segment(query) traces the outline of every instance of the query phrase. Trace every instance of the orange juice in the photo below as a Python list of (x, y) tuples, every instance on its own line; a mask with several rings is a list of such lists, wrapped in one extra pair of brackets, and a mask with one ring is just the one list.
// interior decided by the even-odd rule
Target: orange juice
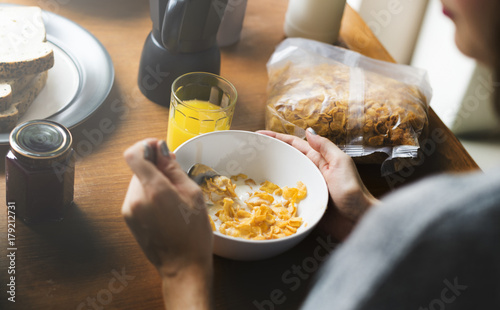
[(191, 138), (201, 134), (219, 130), (229, 130), (231, 119), (230, 115), (233, 111), (225, 111), (218, 106), (207, 101), (194, 99), (192, 100), (183, 101), (182, 104), (178, 103), (175, 106), (171, 105), (169, 115), (167, 138), (167, 143), (170, 150), (173, 151), (180, 145)]

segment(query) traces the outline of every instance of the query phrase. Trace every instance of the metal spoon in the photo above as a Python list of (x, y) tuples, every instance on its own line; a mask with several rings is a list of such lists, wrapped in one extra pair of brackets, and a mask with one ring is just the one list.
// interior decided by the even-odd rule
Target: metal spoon
[[(193, 180), (201, 187), (208, 179), (212, 179), (222, 175), (216, 171), (212, 168), (208, 166), (203, 164), (198, 163), (191, 166), (188, 171), (188, 176)], [(233, 201), (241, 206), (247, 206), (238, 196), (230, 198), (234, 200)]]
[(199, 185), (203, 185), (206, 181), (208, 179), (212, 179), (218, 176), (222, 175), (216, 171), (212, 168), (208, 166), (203, 164), (198, 163), (193, 165), (189, 168), (187, 175)]

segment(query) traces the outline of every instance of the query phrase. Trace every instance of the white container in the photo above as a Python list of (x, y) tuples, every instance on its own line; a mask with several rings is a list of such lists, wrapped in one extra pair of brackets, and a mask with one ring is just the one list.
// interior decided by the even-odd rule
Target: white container
[(285, 18), (284, 30), (287, 37), (300, 37), (319, 41), (332, 44), (336, 42), (339, 33), (341, 21), (343, 14), (346, 2), (345, 0), (289, 0), (288, 9)]

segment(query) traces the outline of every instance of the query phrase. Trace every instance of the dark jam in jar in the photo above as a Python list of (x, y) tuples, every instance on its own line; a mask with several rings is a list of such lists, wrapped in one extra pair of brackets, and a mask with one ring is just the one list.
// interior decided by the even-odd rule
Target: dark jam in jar
[(48, 221), (59, 221), (64, 218), (65, 210), (73, 203), (74, 185), (74, 172), (75, 156), (72, 147), (72, 137), (67, 128), (55, 122), (44, 120), (33, 120), (19, 125), (10, 133), (10, 150), (7, 155), (5, 164), (6, 170), (6, 195), (7, 203), (14, 203), (16, 207), (16, 215), (28, 223)]

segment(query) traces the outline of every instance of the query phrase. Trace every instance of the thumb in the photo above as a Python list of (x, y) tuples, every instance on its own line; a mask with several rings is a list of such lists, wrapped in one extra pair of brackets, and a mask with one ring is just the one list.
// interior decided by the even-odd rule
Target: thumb
[(318, 135), (311, 127), (306, 130), (306, 137), (309, 144), (313, 149), (319, 153), (327, 163), (333, 163), (337, 161), (341, 158), (347, 155), (336, 145), (328, 139), (324, 137)]
[(186, 182), (190, 182), (191, 180), (183, 170), (175, 159), (175, 155), (170, 151), (165, 141), (163, 140), (157, 142), (156, 152), (157, 152), (156, 156), (157, 160), (156, 163), (157, 167), (173, 184), (178, 185), (183, 184)]

